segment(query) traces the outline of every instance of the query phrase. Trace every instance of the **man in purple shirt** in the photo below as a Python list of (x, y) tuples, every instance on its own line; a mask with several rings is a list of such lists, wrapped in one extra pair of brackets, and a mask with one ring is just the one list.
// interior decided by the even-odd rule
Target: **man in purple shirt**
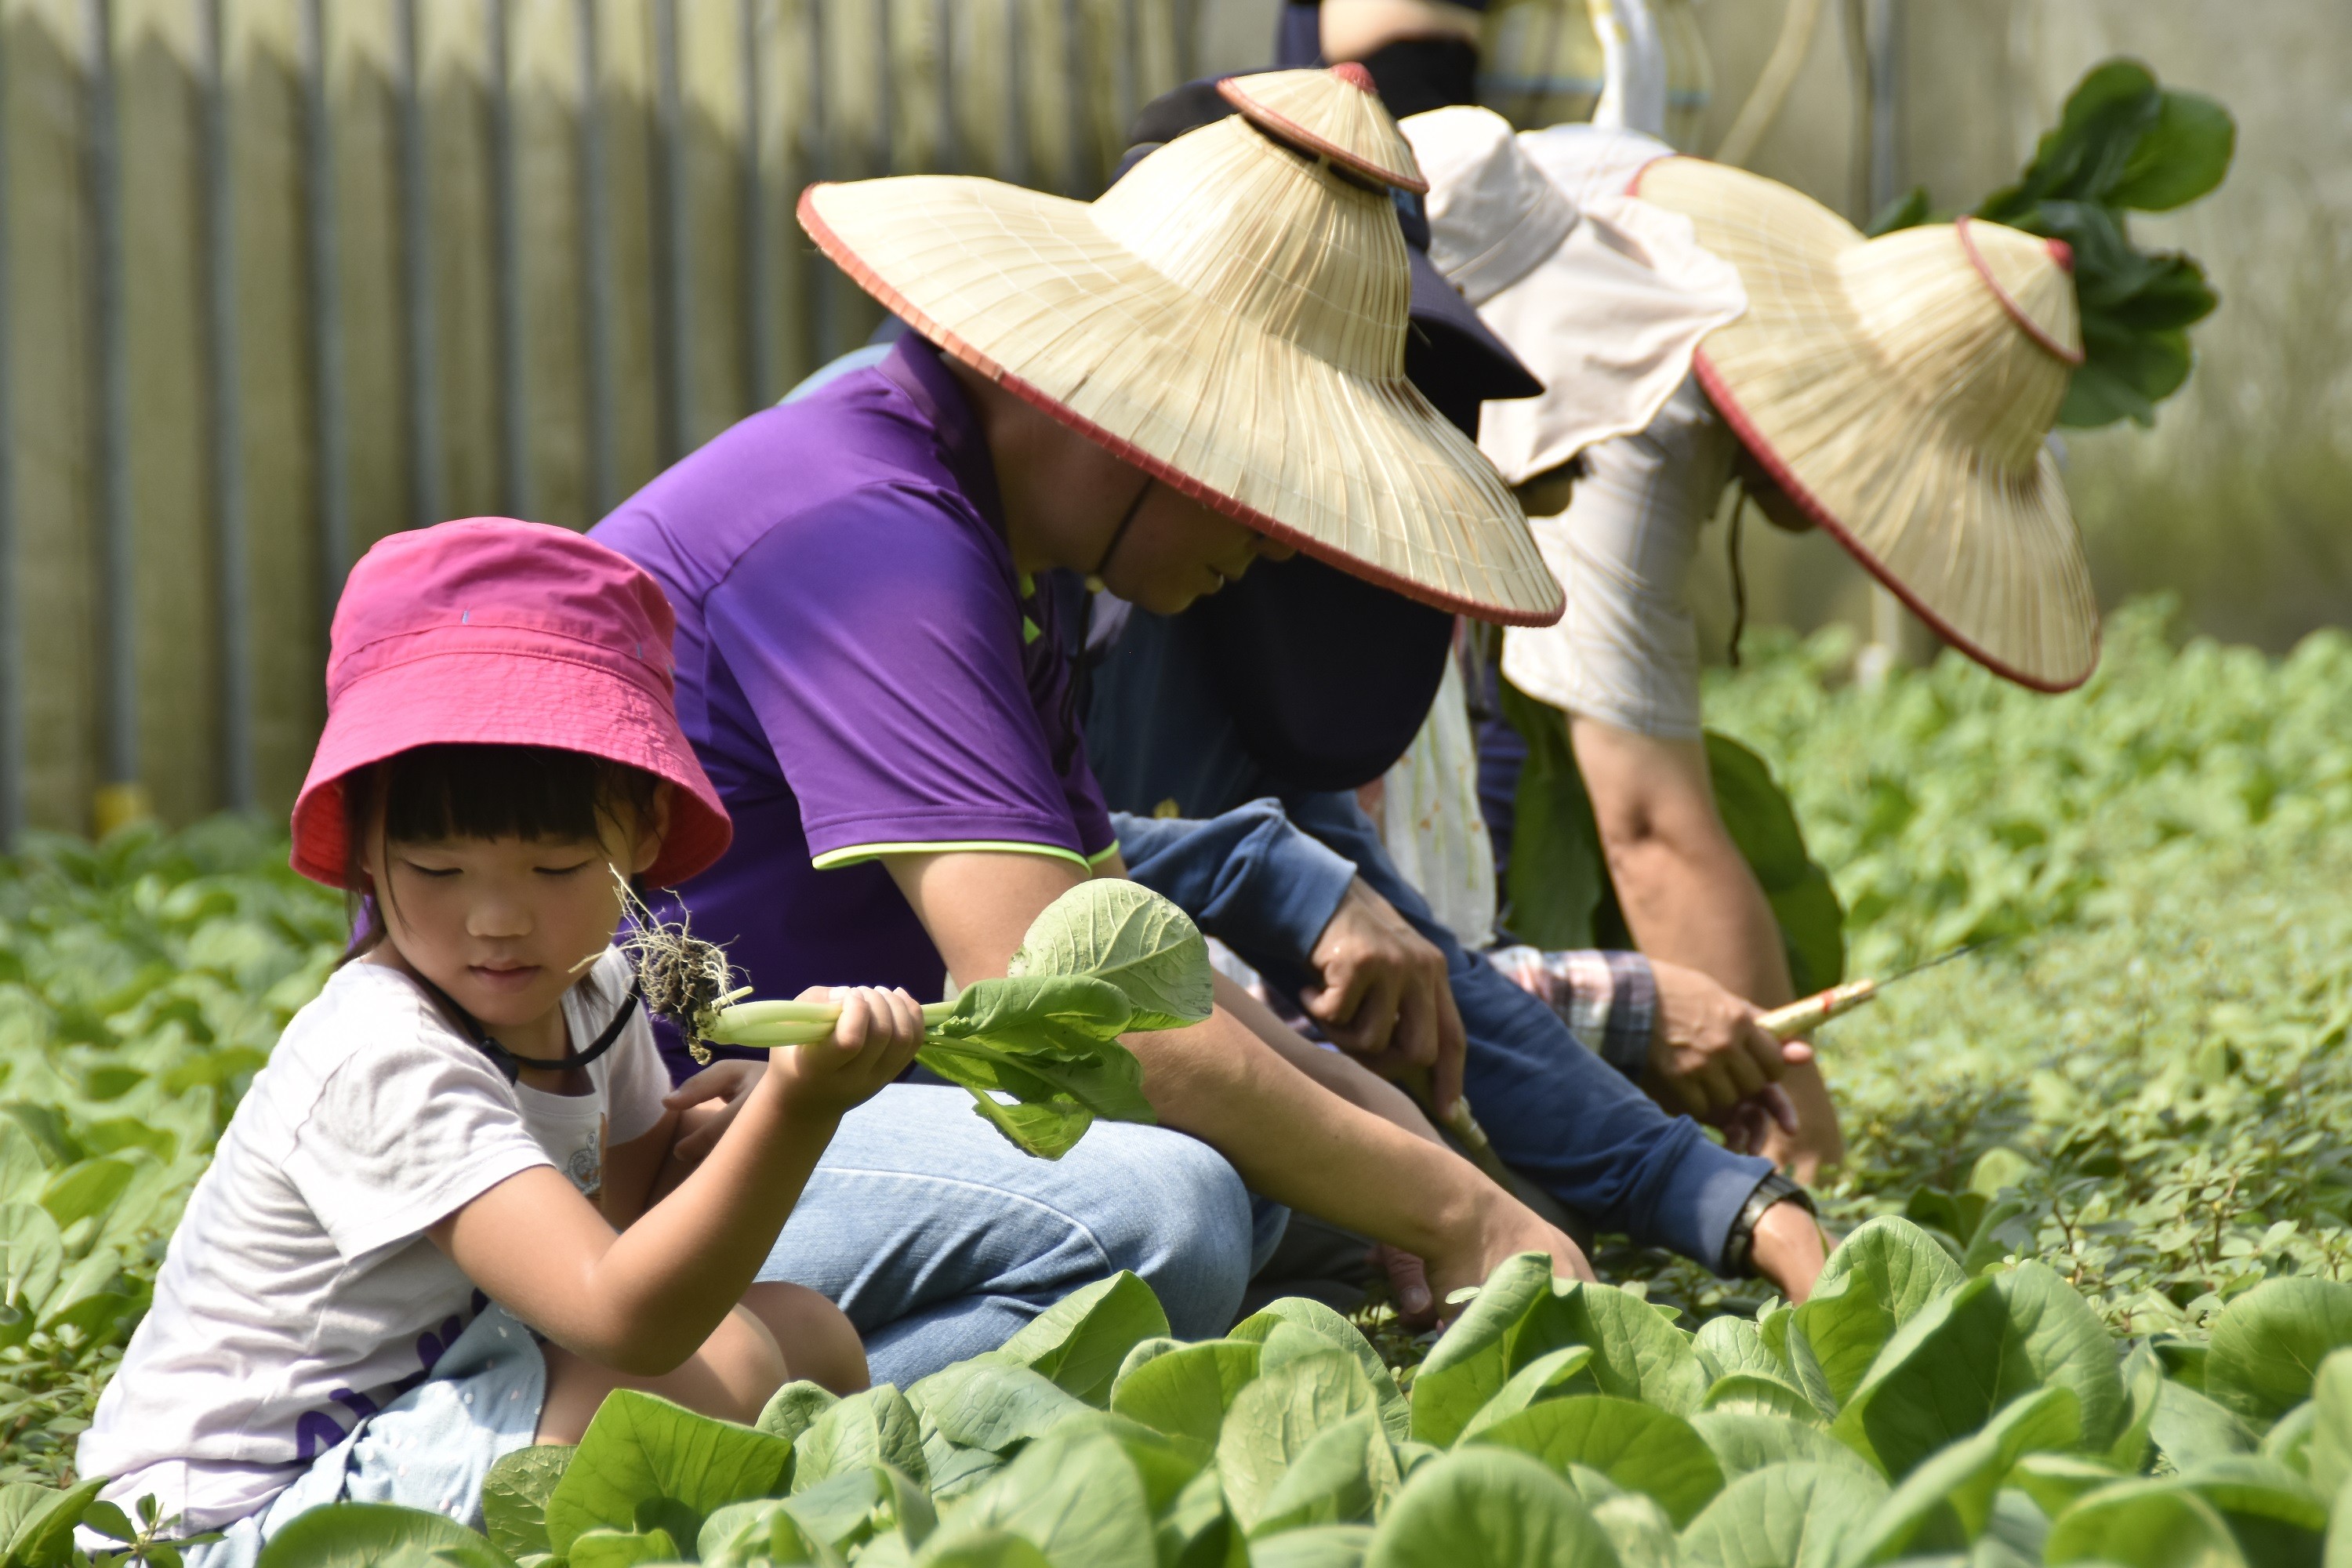
[[(945, 981), (1000, 974), (1036, 911), (1082, 878), (1125, 873), (1078, 737), (1048, 611), (1031, 574), (1057, 567), (1097, 575), (1127, 600), (1167, 615), (1296, 546), (1449, 607), (1529, 622), (1555, 614), (1558, 596), (1507, 490), (1402, 378), (1406, 265), (1391, 207), (1375, 183), (1414, 179), (1402, 140), (1360, 81), (1307, 71), (1251, 79), (1241, 116), (1171, 142), (1091, 207), (972, 180), (926, 178), (814, 189), (802, 220), (835, 258), (922, 334), (800, 403), (750, 417), (656, 480), (595, 531), (661, 580), (677, 608), (680, 718), (738, 825), (730, 855), (677, 893), (699, 933), (725, 942), (759, 992), (780, 995), (826, 973), (937, 995)], [(828, 1291), (866, 1332), (876, 1374), (899, 1380), (990, 1346), (1072, 1284), (1128, 1266), (1159, 1289), (1180, 1334), (1221, 1332), (1272, 1226), (1253, 1224), (1240, 1187), (1298, 1208), (1424, 1258), (1441, 1298), (1520, 1250), (1549, 1251), (1562, 1273), (1590, 1274), (1575, 1246), (1451, 1152), (1404, 1095), (1347, 1059), (1307, 1045), (1235, 988), (1221, 984), (1218, 1012), (1195, 1027), (1134, 1037), (1160, 1129), (1099, 1125), (1060, 1163), (1025, 1161), (940, 1089), (897, 1085), (844, 1122), (769, 1269)]]

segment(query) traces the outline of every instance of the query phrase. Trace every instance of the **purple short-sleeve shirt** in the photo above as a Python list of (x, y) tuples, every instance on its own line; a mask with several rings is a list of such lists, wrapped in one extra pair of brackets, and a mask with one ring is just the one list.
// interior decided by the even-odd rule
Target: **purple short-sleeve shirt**
[(929, 344), (909, 336), (879, 365), (845, 374), (805, 399), (748, 417), (670, 468), (594, 528), (593, 536), (646, 568), (675, 605), (678, 717), (735, 821), (734, 842), (720, 862), (677, 890), (697, 933), (723, 943), (761, 996), (786, 997), (811, 984), (903, 985), (920, 1001), (940, 995), (945, 963), (876, 856), (901, 847), (1013, 847), (1092, 861), (1116, 846), (1111, 825), (1065, 700), (1068, 674), (1045, 596), (1028, 593), (1006, 546), (993, 469), (971, 403)]

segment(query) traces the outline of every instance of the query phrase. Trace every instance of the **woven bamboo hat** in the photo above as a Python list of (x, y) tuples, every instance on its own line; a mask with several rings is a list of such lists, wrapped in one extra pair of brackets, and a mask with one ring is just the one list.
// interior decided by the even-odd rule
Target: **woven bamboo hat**
[(909, 176), (810, 187), (799, 204), (800, 221), (826, 254), (887, 307), (949, 353), (1184, 494), (1349, 572), (1439, 607), (1510, 625), (1550, 625), (1564, 602), (1507, 488), (1470, 440), (1438, 415), (1404, 375), (1410, 272), (1390, 191), (1423, 189), (1411, 151), (1359, 68), (1260, 74), (1220, 84), (1240, 113), (1169, 142), (1090, 205), (974, 177)]
[(1999, 674), (2038, 690), (2065, 690), (2086, 679), (2098, 660), (2098, 615), (2086, 561), (2047, 437), (2084, 350), (2067, 248), (1996, 224), (1966, 220), (1903, 230), (1872, 240), (1802, 194), (1758, 175), (1679, 156), (1649, 164), (1635, 180), (1638, 195), (1692, 218), (1700, 244), (1739, 269), (1750, 308), (1704, 340), (1695, 369), (1720, 412), (1800, 506), (1945, 638)]

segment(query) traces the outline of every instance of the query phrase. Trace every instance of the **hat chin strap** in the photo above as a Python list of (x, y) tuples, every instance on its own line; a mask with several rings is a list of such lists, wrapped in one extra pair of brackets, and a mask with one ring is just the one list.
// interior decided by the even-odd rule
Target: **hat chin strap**
[(1086, 578), (1087, 586), (1092, 591), (1100, 592), (1105, 587), (1104, 577), (1114, 555), (1138, 517), (1156, 481), (1154, 477), (1147, 474), (1142, 484), (1117, 524), (1096, 567)]

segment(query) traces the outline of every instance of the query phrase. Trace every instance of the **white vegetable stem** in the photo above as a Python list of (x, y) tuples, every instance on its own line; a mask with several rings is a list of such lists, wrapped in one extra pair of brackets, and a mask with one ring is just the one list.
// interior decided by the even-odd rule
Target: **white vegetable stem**
[[(842, 1009), (840, 1003), (814, 1003), (789, 1000), (766, 1000), (743, 1003), (721, 1008), (708, 1037), (709, 1043), (754, 1048), (770, 1048), (814, 1043), (829, 1038), (839, 1021)], [(942, 1021), (952, 1010), (952, 1004), (942, 1002), (925, 1005), (922, 1010), (927, 1029)]]

